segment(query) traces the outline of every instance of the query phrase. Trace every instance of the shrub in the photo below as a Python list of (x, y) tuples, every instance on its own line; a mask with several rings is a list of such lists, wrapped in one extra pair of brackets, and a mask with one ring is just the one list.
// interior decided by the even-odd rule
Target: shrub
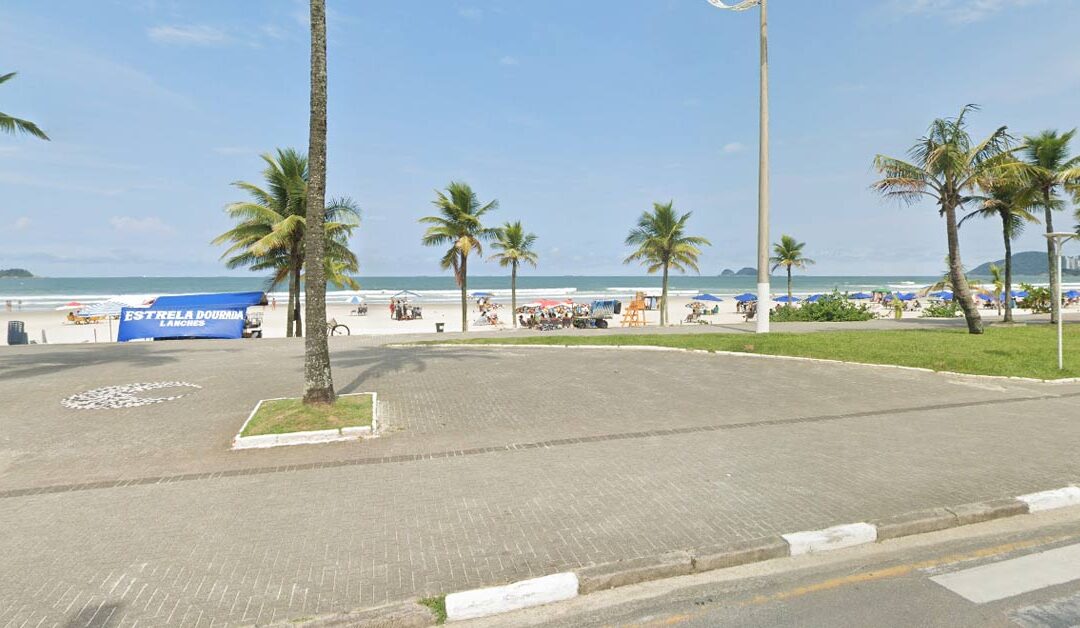
[(920, 314), (921, 317), (932, 318), (952, 318), (957, 316), (960, 311), (959, 304), (955, 300), (951, 301), (946, 301), (939, 303), (933, 303), (925, 307)]
[(1018, 302), (1018, 307), (1031, 310), (1034, 313), (1048, 313), (1051, 311), (1052, 295), (1048, 287), (1035, 287), (1029, 284), (1021, 284), (1021, 289), (1027, 292), (1027, 296)]
[(837, 291), (830, 294), (824, 295), (814, 302), (804, 302), (801, 307), (786, 305), (779, 307), (770, 314), (770, 320), (777, 322), (828, 322), (861, 321), (869, 320), (875, 318), (866, 305), (856, 305), (847, 299)]

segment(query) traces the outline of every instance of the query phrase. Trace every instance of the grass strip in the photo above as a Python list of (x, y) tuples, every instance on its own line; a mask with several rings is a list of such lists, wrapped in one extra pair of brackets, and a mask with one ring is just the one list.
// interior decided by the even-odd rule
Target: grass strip
[(871, 364), (906, 366), (971, 374), (1022, 377), (1050, 380), (1080, 376), (1080, 324), (1066, 324), (1064, 330), (1065, 370), (1057, 370), (1056, 328), (1040, 324), (1019, 326), (991, 326), (981, 335), (972, 335), (961, 329), (910, 330), (854, 330), (756, 335), (729, 333), (575, 335), (478, 338), (452, 341), (456, 344), (651, 346), (816, 358)]
[(446, 595), (440, 595), (442, 596), (424, 598), (419, 600), (418, 603), (431, 609), (436, 617), (436, 623), (440, 625), (445, 623), (447, 619), (446, 608)]

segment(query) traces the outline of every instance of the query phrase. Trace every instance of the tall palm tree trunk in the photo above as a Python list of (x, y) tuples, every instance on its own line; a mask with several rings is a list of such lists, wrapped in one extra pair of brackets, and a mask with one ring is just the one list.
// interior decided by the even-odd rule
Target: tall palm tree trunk
[(467, 256), (461, 255), (460, 269), (461, 273), (460, 282), (461, 316), (462, 334), (468, 331), (467, 319), (468, 315), (467, 308)]
[(301, 309), (301, 301), (300, 297), (301, 289), (301, 279), (302, 261), (298, 258), (294, 264), (292, 272), (293, 278), (294, 293), (293, 306), (293, 337), (303, 337), (303, 332)]
[(971, 334), (983, 334), (983, 326), (981, 318), (970, 291), (962, 265), (959, 252), (959, 242), (955, 206), (948, 203), (945, 208), (949, 258), (949, 272), (954, 291), (954, 298), (959, 302)]
[(517, 309), (516, 302), (516, 287), (517, 265), (516, 261), (512, 263), (511, 291), (512, 289), (512, 304), (511, 317), (513, 321), (513, 327), (517, 329), (518, 323), (516, 311)]
[(668, 324), (669, 317), (668, 306), (668, 291), (669, 267), (667, 263), (665, 263), (663, 269), (661, 304), (660, 321), (660, 325), (664, 326)]
[(296, 295), (297, 289), (292, 268), (287, 271), (288, 303), (286, 313), (286, 337), (294, 337), (294, 324), (296, 301)]
[(309, 139), (309, 179), (307, 189), (306, 239), (304, 253), (307, 276), (305, 286), (308, 330), (305, 339), (305, 404), (331, 404), (335, 400), (327, 336), (325, 295), (326, 285), (324, 260), (326, 239), (325, 218), (326, 137), (327, 125), (327, 76), (325, 0), (310, 0), (311, 28), (311, 83)]
[(792, 302), (792, 271), (790, 263), (786, 268), (787, 274), (787, 286), (788, 306), (790, 306)]
[[(1051, 295), (1051, 323), (1056, 323), (1060, 314), (1060, 303), (1055, 296), (1058, 294), (1057, 279), (1057, 265), (1059, 261), (1055, 253), (1055, 245), (1053, 239), (1047, 238), (1047, 248), (1049, 279), (1049, 283)], [(1046, 233), (1049, 234), (1053, 232), (1053, 212), (1050, 191), (1044, 188), (1043, 195)]]
[(1004, 284), (1003, 288), (1004, 314), (1003, 321), (1008, 323), (1013, 321), (1012, 312), (1012, 298), (1011, 294), (1012, 276), (1012, 261), (1011, 240), (1009, 226), (1010, 219), (1007, 213), (1002, 215), (1005, 252)]

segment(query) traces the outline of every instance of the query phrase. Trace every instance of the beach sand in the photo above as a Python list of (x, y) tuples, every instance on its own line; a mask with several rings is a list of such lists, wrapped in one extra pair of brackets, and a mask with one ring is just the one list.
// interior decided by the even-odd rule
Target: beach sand
[[(349, 326), (351, 335), (375, 335), (435, 333), (435, 323), (442, 322), (447, 332), (460, 332), (460, 306), (455, 303), (423, 303), (423, 320), (395, 321), (390, 318), (389, 307), (387, 303), (371, 303), (366, 316), (357, 316), (350, 314), (357, 306), (342, 304), (328, 304), (327, 318)], [(116, 341), (118, 321), (79, 325), (66, 321), (66, 312), (57, 311), (0, 312), (0, 344), (6, 344), (7, 320), (22, 320), (31, 342), (54, 344), (106, 342)], [(279, 303), (277, 308), (263, 307), (263, 337), (285, 337), (286, 309)], [(710, 324), (731, 324), (744, 322), (743, 314), (736, 312), (736, 302), (730, 298), (718, 304), (720, 313), (703, 317)], [(672, 297), (669, 309), (673, 325), (683, 325), (689, 310), (687, 306), (690, 302), (689, 297)], [(480, 317), (474, 301), (470, 301), (469, 321), (471, 331), (492, 330), (492, 326), (473, 324)], [(496, 300), (502, 304), (499, 329), (512, 329), (509, 301)], [(649, 326), (659, 325), (659, 311), (646, 311), (646, 321)], [(621, 316), (617, 316), (608, 322), (613, 332), (618, 330)], [(892, 318), (892, 311), (876, 306), (875, 312), (883, 313), (885, 318)], [(992, 321), (997, 313), (986, 309), (983, 316)], [(917, 318), (920, 312), (905, 312), (904, 318)]]

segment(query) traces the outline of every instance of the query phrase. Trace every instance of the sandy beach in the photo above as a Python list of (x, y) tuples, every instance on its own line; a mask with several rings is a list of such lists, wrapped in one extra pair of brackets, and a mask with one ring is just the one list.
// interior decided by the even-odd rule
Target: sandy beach
[[(328, 304), (328, 318), (348, 326), (351, 335), (374, 335), (436, 333), (435, 323), (443, 323), (446, 332), (460, 332), (460, 306), (455, 303), (423, 303), (423, 319), (404, 321), (391, 320), (387, 303), (371, 303), (365, 316), (355, 316), (356, 305)], [(37, 311), (0, 312), (0, 326), (5, 332), (0, 339), (0, 344), (6, 344), (7, 320), (23, 320), (30, 341), (35, 343), (60, 344), (106, 342), (116, 341), (117, 321), (78, 325), (67, 321), (65, 311)], [(263, 311), (263, 337), (285, 337), (286, 310), (279, 302), (277, 307), (252, 308), (252, 312)], [(710, 304), (719, 306), (719, 312), (701, 318), (709, 324), (725, 325), (745, 322), (743, 314), (736, 311), (736, 301), (726, 298), (723, 302)], [(684, 322), (689, 311), (690, 297), (671, 297), (670, 315), (672, 325), (698, 324)], [(495, 329), (505, 330), (512, 329), (509, 300), (498, 299), (494, 302), (502, 305), (499, 325)], [(476, 324), (480, 317), (474, 301), (470, 301), (470, 331), (492, 330), (492, 325)], [(874, 304), (871, 309), (882, 318), (893, 318), (893, 309)], [(646, 321), (649, 326), (659, 325), (659, 310), (646, 311)], [(983, 310), (983, 316), (992, 321), (997, 316), (995, 310)], [(904, 313), (904, 319), (919, 318), (919, 311), (908, 311)], [(618, 330), (620, 317), (608, 321), (613, 331)], [(1018, 315), (1027, 314), (1026, 310), (1014, 310)], [(540, 333), (532, 330), (522, 330), (522, 333)]]

